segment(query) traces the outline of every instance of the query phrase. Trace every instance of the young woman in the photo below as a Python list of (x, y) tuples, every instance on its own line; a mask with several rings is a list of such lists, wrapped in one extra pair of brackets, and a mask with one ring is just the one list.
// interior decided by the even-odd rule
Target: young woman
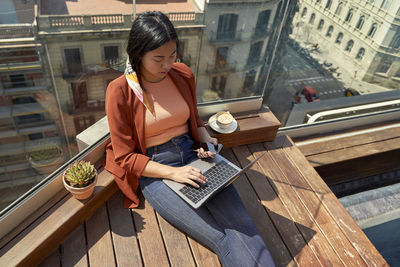
[(217, 146), (217, 140), (209, 136), (198, 114), (196, 103), (195, 81), (192, 72), (185, 64), (175, 63), (179, 43), (175, 29), (167, 17), (160, 12), (146, 12), (137, 17), (130, 32), (127, 48), (128, 59), (125, 74), (109, 84), (106, 95), (106, 111), (110, 128), (111, 142), (107, 147), (106, 169), (113, 173), (115, 180), (125, 196), (124, 206), (128, 208), (138, 207), (139, 201), (136, 192), (139, 186), (144, 196), (156, 211), (173, 225), (205, 245), (215, 252), (224, 266), (274, 266), (273, 261), (263, 241), (257, 232), (245, 208), (233, 186), (229, 186), (197, 210), (192, 208), (162, 182), (162, 178), (199, 187), (199, 183), (205, 183), (206, 179), (198, 169), (185, 165), (198, 157), (211, 157), (216, 156), (200, 147), (194, 152), (193, 145), (197, 142), (210, 142)]

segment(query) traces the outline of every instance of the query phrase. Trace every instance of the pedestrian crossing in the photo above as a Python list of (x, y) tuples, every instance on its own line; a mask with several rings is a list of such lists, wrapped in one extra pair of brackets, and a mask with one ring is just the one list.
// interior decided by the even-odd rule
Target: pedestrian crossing
[(328, 82), (336, 80), (333, 78), (327, 78), (322, 76), (318, 76), (316, 77), (308, 78), (292, 80), (286, 81), (291, 85), (302, 85), (303, 82), (304, 84), (304, 85), (312, 83), (315, 83)]

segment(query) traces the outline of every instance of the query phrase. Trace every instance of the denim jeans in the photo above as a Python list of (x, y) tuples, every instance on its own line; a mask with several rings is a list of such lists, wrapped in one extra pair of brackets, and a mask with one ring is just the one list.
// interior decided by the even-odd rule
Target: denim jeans
[[(245, 267), (256, 266), (275, 266), (269, 252), (257, 231), (240, 198), (233, 186), (229, 186), (219, 193), (198, 209), (194, 209), (183, 200), (159, 179), (143, 177), (139, 179), (142, 192), (146, 199), (157, 212), (164, 218), (176, 227), (206, 246), (216, 253), (223, 266), (241, 266)], [(192, 161), (197, 158), (197, 153), (192, 151), (193, 139), (187, 134), (174, 138), (164, 144), (147, 149), (147, 154), (153, 161), (172, 166), (182, 166)]]

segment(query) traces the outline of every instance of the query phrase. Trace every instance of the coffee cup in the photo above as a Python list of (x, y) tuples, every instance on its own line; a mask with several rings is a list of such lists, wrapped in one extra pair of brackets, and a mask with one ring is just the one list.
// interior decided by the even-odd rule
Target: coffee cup
[(216, 113), (216, 122), (219, 128), (224, 129), (228, 128), (232, 123), (234, 119), (232, 115), (228, 112), (224, 111), (219, 111), (221, 112)]

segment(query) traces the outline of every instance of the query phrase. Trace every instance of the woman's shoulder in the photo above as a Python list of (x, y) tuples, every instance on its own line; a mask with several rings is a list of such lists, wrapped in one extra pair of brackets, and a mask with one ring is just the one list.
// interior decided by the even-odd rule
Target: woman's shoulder
[(127, 84), (126, 78), (125, 75), (122, 75), (118, 77), (113, 80), (109, 83), (108, 88), (119, 87), (121, 87)]
[(183, 63), (177, 63), (179, 62), (175, 63), (174, 63), (172, 67), (172, 70), (176, 72), (180, 75), (186, 78), (192, 79), (194, 76), (191, 70), (188, 66)]

